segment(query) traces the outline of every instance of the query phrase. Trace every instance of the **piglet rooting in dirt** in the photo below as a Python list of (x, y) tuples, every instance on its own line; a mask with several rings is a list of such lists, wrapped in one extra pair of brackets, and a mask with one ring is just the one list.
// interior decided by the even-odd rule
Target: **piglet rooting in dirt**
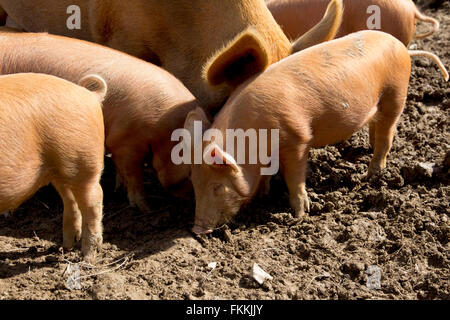
[[(97, 250), (102, 246), (102, 212), (103, 192), (99, 182), (103, 170), (104, 150), (104, 128), (101, 103), (107, 92), (106, 82), (98, 76), (89, 75), (80, 80), (80, 86), (56, 77), (42, 74), (14, 74), (0, 77), (0, 99), (1, 103), (0, 114), (0, 212), (15, 209), (42, 187), (52, 183), (64, 202), (63, 223), (63, 248), (71, 250), (75, 242), (82, 239), (82, 252), (87, 260), (93, 261)], [(83, 87), (92, 88), (91, 92)]]
[[(392, 145), (396, 126), (404, 108), (408, 89), (411, 67), (410, 55), (425, 55), (431, 58), (438, 64), (447, 81), (448, 74), (439, 59), (431, 53), (420, 51), (408, 51), (400, 41), (386, 33), (375, 31), (362, 31), (357, 33), (307, 49), (270, 66), (266, 71), (250, 79), (235, 91), (211, 125), (202, 110), (198, 109), (188, 115), (185, 126), (193, 134), (195, 121), (202, 121), (204, 125), (221, 133), (223, 141), (217, 142), (214, 136), (208, 141), (205, 137), (203, 143), (204, 163), (192, 165), (192, 178), (196, 199), (196, 207), (194, 233), (209, 233), (215, 228), (227, 222), (239, 211), (240, 207), (255, 196), (263, 182), (261, 170), (264, 166), (260, 160), (255, 164), (237, 162), (232, 155), (239, 155), (236, 142), (233, 150), (224, 150), (223, 146), (228, 146), (226, 130), (274, 130), (279, 129), (279, 145), (268, 145), (272, 159), (279, 159), (281, 170), (289, 191), (291, 205), (296, 217), (303, 217), (310, 206), (305, 186), (307, 160), (309, 149), (337, 143), (348, 138), (368, 123), (370, 127), (370, 142), (375, 151), (368, 170), (368, 178), (385, 168), (387, 155)], [(255, 147), (245, 143), (246, 156)]]

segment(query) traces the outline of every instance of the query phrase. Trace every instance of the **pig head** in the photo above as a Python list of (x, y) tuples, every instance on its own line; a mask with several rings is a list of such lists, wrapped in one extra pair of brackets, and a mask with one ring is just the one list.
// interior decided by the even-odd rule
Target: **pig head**
[[(331, 0), (328, 15), (306, 36), (291, 44), (268, 10), (264, 0), (172, 0), (168, 1), (154, 0), (131, 0), (127, 1), (105, 0), (0, 0), (0, 13), (6, 12), (15, 25), (28, 32), (47, 32), (96, 42), (128, 53), (161, 66), (179, 78), (198, 99), (203, 108), (211, 110), (221, 105), (237, 85), (254, 74), (264, 70), (267, 66), (287, 56), (292, 52), (333, 38), (342, 17), (342, 0)], [(77, 14), (80, 18), (80, 24), (75, 23)]]
[[(216, 228), (230, 221), (238, 212), (242, 205), (248, 202), (256, 192), (260, 183), (260, 176), (256, 170), (255, 166), (249, 169), (239, 165), (234, 158), (223, 149), (213, 138), (209, 141), (202, 141), (205, 139), (197, 137), (198, 141), (191, 140), (187, 148), (191, 148), (191, 154), (195, 153), (195, 148), (201, 148), (202, 160), (200, 164), (192, 164), (191, 169), (191, 180), (194, 188), (196, 203), (195, 221), (193, 231), (198, 234), (210, 233)], [(196, 137), (195, 128), (195, 122), (202, 122), (202, 129), (208, 129), (211, 125), (203, 110), (198, 108), (189, 113), (186, 119), (185, 125), (185, 129), (189, 132), (191, 137)]]

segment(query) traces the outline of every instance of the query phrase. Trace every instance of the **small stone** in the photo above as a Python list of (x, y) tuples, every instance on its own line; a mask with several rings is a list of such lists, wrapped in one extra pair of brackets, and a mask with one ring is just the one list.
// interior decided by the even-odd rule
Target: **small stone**
[(212, 271), (213, 270), (217, 267), (217, 262), (212, 262), (207, 265), (208, 269)]
[(432, 177), (434, 169), (433, 169), (435, 164), (433, 163), (418, 163), (415, 168), (415, 171), (422, 176), (430, 178)]
[(272, 280), (273, 278), (273, 277), (262, 269), (258, 264), (254, 263), (253, 265), (252, 272), (252, 277), (261, 285), (267, 280)]

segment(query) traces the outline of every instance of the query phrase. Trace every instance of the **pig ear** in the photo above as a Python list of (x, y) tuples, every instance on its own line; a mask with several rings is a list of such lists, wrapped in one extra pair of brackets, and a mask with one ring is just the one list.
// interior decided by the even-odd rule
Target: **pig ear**
[(342, 22), (343, 12), (343, 0), (332, 0), (329, 4), (325, 13), (321, 21), (306, 33), (300, 37), (292, 43), (292, 53), (300, 51), (320, 43), (334, 39), (339, 29)]
[(193, 137), (194, 133), (194, 125), (196, 121), (198, 121), (202, 122), (202, 127), (203, 131), (207, 130), (211, 125), (211, 123), (208, 118), (204, 110), (198, 107), (190, 112), (187, 116), (184, 124), (184, 128), (188, 130)]
[(230, 168), (236, 171), (241, 171), (235, 159), (229, 154), (223, 150), (220, 146), (213, 142), (206, 147), (204, 152), (203, 157), (206, 163), (215, 167), (220, 168)]
[(203, 69), (203, 78), (207, 80), (210, 85), (215, 86), (225, 83), (234, 88), (252, 76), (265, 70), (269, 64), (269, 55), (262, 39), (258, 32), (252, 28), (248, 28), (222, 49), (217, 52), (206, 64)]

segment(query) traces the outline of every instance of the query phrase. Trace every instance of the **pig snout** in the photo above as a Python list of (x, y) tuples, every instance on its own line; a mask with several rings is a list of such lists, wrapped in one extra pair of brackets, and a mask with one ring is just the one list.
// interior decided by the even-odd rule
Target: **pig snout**
[(213, 230), (209, 228), (206, 228), (200, 225), (195, 224), (191, 231), (196, 234), (209, 234), (213, 232)]

